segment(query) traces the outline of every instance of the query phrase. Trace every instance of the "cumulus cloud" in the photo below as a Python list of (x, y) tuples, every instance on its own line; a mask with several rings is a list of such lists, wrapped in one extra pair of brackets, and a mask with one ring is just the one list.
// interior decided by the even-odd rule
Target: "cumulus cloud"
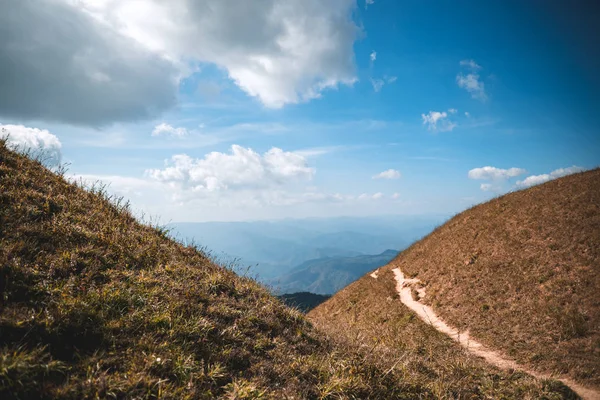
[(372, 195), (372, 199), (377, 200), (383, 198), (384, 194), (380, 192), (378, 192)]
[(7, 146), (13, 150), (28, 153), (37, 158), (46, 165), (52, 167), (59, 165), (62, 157), (61, 150), (62, 145), (57, 136), (53, 135), (49, 131), (36, 128), (26, 127), (22, 125), (4, 125), (0, 124), (0, 138), (7, 138)]
[(367, 9), (369, 5), (373, 5), (375, 2), (375, 0), (365, 0), (365, 9)]
[(485, 92), (485, 87), (484, 83), (480, 79), (480, 75), (473, 73), (468, 75), (459, 74), (456, 79), (458, 86), (466, 90), (471, 94), (472, 98), (483, 101), (487, 99), (487, 96)]
[(151, 117), (174, 105), (176, 98), (178, 72), (172, 62), (124, 37), (80, 9), (71, 6), (76, 3), (64, 0), (20, 0), (0, 2), (0, 88), (0, 115), (10, 118), (58, 121), (75, 124), (98, 126), (117, 121), (129, 121)]
[(468, 177), (471, 179), (480, 180), (503, 180), (518, 176), (527, 172), (521, 168), (516, 168), (502, 169), (490, 166), (486, 166), (484, 167), (471, 169), (468, 173)]
[[(427, 129), (431, 131), (452, 131), (457, 125), (456, 123), (450, 120), (447, 112), (430, 111), (428, 114), (421, 114), (423, 125), (427, 125)], [(457, 111), (454, 109), (450, 109), (448, 112), (451, 114), (455, 113)]]
[(400, 193), (396, 193), (398, 192), (394, 193), (391, 197), (392, 199), (396, 200), (400, 198)]
[(585, 169), (581, 167), (577, 166), (572, 166), (570, 167), (557, 169), (548, 174), (534, 175), (528, 176), (523, 180), (516, 183), (518, 187), (524, 188), (529, 187), (543, 183), (547, 182), (554, 179), (572, 174), (585, 171)]
[(373, 176), (372, 179), (398, 179), (401, 177), (401, 173), (397, 170), (393, 169), (389, 169)]
[(150, 136), (161, 136), (182, 137), (188, 135), (188, 129), (181, 127), (176, 128), (166, 123), (161, 123), (154, 128)]
[(510, 179), (526, 173), (525, 169), (515, 167), (507, 169), (503, 169), (490, 166), (486, 166), (484, 167), (471, 169), (468, 173), (468, 178), (476, 180), (484, 180), (491, 181), (488, 183), (482, 183), (479, 188), (483, 191), (501, 192), (505, 187), (505, 182)]
[(372, 51), (370, 54), (370, 59), (371, 63), (374, 63), (376, 61), (377, 55), (376, 51)]
[(83, 0), (72, 3), (145, 48), (168, 59), (177, 61), (190, 60), (215, 64), (227, 71), (230, 78), (246, 93), (257, 98), (268, 107), (281, 107), (286, 104), (300, 102), (319, 97), (322, 91), (343, 84), (352, 85), (356, 79), (355, 74), (353, 44), (359, 32), (350, 15), (357, 4), (352, 0), (334, 0), (325, 2), (318, 0), (294, 1), (264, 0), (253, 2), (230, 0), (174, 0), (167, 2), (160, 0), (149, 0), (142, 2), (134, 0)]
[(232, 145), (230, 153), (212, 152), (201, 159), (196, 159), (184, 154), (173, 156), (164, 169), (151, 169), (146, 172), (148, 176), (158, 181), (179, 183), (196, 192), (210, 192), (230, 189), (261, 188), (277, 186), (295, 180), (311, 180), (315, 172), (314, 168), (309, 167), (305, 158), (298, 154), (291, 152), (285, 152), (278, 148), (273, 148), (262, 155), (250, 149), (237, 145)]
[(460, 65), (468, 70), (468, 73), (459, 73), (456, 77), (456, 81), (459, 87), (464, 89), (471, 94), (472, 98), (482, 101), (487, 100), (487, 96), (484, 82), (482, 81), (478, 72), (482, 67), (473, 60), (461, 60)]
[(240, 2), (236, 0), (146, 0), (22, 0), (0, 4), (0, 116), (18, 119), (38, 119), (94, 126), (154, 117), (176, 104), (179, 80), (195, 72), (204, 63), (214, 64), (226, 71), (229, 77), (246, 93), (257, 98), (268, 107), (278, 107), (319, 97), (324, 90), (352, 84), (356, 81), (353, 44), (360, 30), (352, 20), (352, 12), (356, 5), (353, 0), (335, 0), (324, 2), (317, 0), (295, 1), (262, 0), (255, 2)]

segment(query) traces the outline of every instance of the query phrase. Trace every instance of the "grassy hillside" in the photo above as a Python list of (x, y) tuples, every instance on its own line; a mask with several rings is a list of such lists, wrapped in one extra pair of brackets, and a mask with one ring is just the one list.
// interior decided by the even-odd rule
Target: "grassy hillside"
[[(403, 252), (379, 273), (391, 276), (391, 269), (398, 265), (408, 275), (419, 278), (426, 286), (426, 301), (451, 325), (470, 332), (471, 336), (491, 347), (501, 350), (521, 363), (543, 372), (565, 374), (582, 384), (598, 387), (600, 383), (600, 169), (565, 177), (536, 187), (506, 195), (461, 213)], [(353, 327), (353, 333), (398, 329), (398, 334), (404, 336), (405, 328), (393, 328), (401, 317), (389, 317), (403, 307), (397, 300), (384, 302), (372, 278), (366, 276), (311, 312), (311, 317), (325, 327)], [(357, 318), (363, 324), (345, 322), (344, 307), (361, 302)], [(403, 346), (389, 337), (386, 345)], [(397, 297), (388, 290), (390, 298)]]
[(299, 312), (287, 307), (252, 280), (241, 277), (213, 263), (195, 247), (185, 247), (169, 239), (165, 230), (140, 224), (133, 218), (126, 205), (110, 199), (100, 190), (85, 191), (27, 158), (10, 151), (0, 141), (0, 399), (191, 398), (205, 399), (288, 398), (412, 398), (429, 395), (426, 388), (407, 383), (396, 373), (385, 373), (389, 366), (376, 363), (372, 355), (349, 344), (335, 341), (314, 330)]
[(363, 275), (367, 272), (386, 264), (396, 256), (398, 252), (394, 250), (387, 250), (382, 253), (375, 255), (361, 255), (350, 257), (326, 257), (307, 261), (296, 267), (289, 272), (268, 282), (280, 293), (308, 292), (325, 295), (329, 295), (338, 291)]
[(533, 188), (504, 196), (460, 214), (426, 238), (401, 254), (395, 261), (407, 273), (418, 277), (427, 284), (427, 301), (446, 319), (455, 326), (470, 330), (473, 335), (491, 346), (503, 349), (511, 356), (542, 371), (564, 373), (581, 382), (600, 386), (600, 168), (556, 180)]
[(393, 274), (389, 268), (379, 269), (377, 280), (367, 275), (342, 290), (328, 300), (309, 312), (308, 317), (316, 326), (330, 335), (361, 343), (382, 362), (393, 365), (393, 371), (401, 375), (404, 381), (425, 386), (434, 399), (574, 399), (578, 397), (568, 388), (558, 381), (539, 381), (523, 373), (502, 371), (494, 368), (481, 359), (470, 356), (453, 341), (416, 317), (414, 313), (402, 305), (397, 296)]
[[(97, 399), (101, 398), (242, 399), (410, 399), (419, 398), (491, 396), (560, 398), (560, 387), (523, 376), (481, 371), (480, 379), (443, 387), (444, 378), (426, 371), (431, 355), (426, 344), (413, 349), (410, 368), (398, 368), (405, 356), (384, 358), (369, 337), (328, 336), (314, 329), (300, 313), (285, 306), (259, 285), (211, 262), (201, 251), (172, 242), (163, 229), (142, 225), (133, 218), (126, 205), (111, 199), (99, 189), (86, 191), (28, 159), (10, 151), (0, 141), (0, 399)], [(454, 364), (448, 368), (456, 374), (471, 374), (469, 364)], [(418, 371), (416, 377), (406, 371)]]

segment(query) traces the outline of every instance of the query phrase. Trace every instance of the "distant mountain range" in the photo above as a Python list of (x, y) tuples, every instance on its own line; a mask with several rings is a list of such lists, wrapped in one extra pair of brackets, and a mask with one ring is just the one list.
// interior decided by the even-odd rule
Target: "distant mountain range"
[(325, 258), (350, 257), (368, 254), (379, 254), (388, 249), (403, 249), (429, 232), (446, 218), (441, 215), (422, 216), (349, 217), (329, 218), (289, 219), (273, 221), (188, 223), (174, 223), (169, 225), (173, 237), (185, 241), (193, 241), (210, 250), (210, 254), (222, 264), (231, 265), (242, 271), (249, 267), (249, 274), (263, 282), (271, 282), (297, 268), (306, 261)]
[(395, 250), (386, 250), (380, 254), (374, 255), (361, 255), (349, 257), (326, 257), (307, 261), (294, 268), (287, 273), (268, 282), (273, 288), (276, 293), (284, 293), (307, 292), (330, 296), (370, 271), (385, 265), (399, 253)]

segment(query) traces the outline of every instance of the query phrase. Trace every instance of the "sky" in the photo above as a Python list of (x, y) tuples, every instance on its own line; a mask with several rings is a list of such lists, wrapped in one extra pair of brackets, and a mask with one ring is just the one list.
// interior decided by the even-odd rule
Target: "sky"
[(171, 0), (10, 0), (0, 3), (0, 123), (11, 147), (41, 153), (47, 166), (67, 165), (69, 178), (90, 184), (99, 181), (109, 184), (109, 191), (130, 200), (135, 210), (167, 222), (258, 220), (263, 219), (404, 214), (451, 214), (510, 191), (517, 190), (600, 165), (600, 56), (599, 7), (593, 2), (533, 1), (321, 0)]

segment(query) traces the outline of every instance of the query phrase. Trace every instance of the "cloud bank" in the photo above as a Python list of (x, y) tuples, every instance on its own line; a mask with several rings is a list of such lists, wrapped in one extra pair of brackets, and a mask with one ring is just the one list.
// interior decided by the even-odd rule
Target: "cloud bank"
[(468, 178), (475, 180), (482, 180), (491, 181), (488, 183), (482, 183), (479, 188), (483, 191), (501, 192), (504, 188), (506, 182), (510, 179), (526, 173), (525, 169), (515, 167), (507, 169), (498, 168), (490, 166), (471, 169), (468, 173)]
[(543, 183), (547, 182), (554, 179), (576, 173), (585, 171), (585, 169), (581, 167), (577, 166), (572, 166), (565, 168), (560, 168), (553, 171), (548, 174), (534, 175), (528, 176), (523, 180), (516, 183), (518, 187), (524, 188), (529, 187)]
[(265, 106), (276, 108), (317, 98), (324, 90), (352, 84), (356, 81), (353, 45), (360, 30), (353, 21), (351, 14), (356, 5), (352, 0), (319, 1), (265, 0), (242, 2), (235, 0), (146, 0), (20, 0), (0, 3), (0, 108), (0, 116), (16, 119), (31, 119), (63, 122), (76, 125), (100, 126), (118, 122), (152, 118), (176, 105), (179, 81), (210, 63), (219, 67), (248, 95), (258, 98)]
[(176, 100), (178, 71), (172, 63), (116, 32), (66, 1), (50, 0), (21, 0), (0, 2), (0, 107), (0, 115), (14, 119), (30, 119), (65, 122), (73, 124), (97, 126), (119, 121), (132, 121), (151, 117), (173, 106)]
[(251, 149), (236, 145), (232, 145), (230, 153), (212, 152), (200, 159), (196, 159), (184, 154), (174, 155), (164, 169), (151, 169), (146, 172), (149, 177), (162, 182), (169, 182), (182, 184), (195, 192), (211, 192), (225, 190), (266, 188), (280, 186), (295, 180), (311, 180), (316, 170), (307, 165), (305, 157), (292, 152), (286, 152), (278, 148), (273, 148), (261, 155)]

